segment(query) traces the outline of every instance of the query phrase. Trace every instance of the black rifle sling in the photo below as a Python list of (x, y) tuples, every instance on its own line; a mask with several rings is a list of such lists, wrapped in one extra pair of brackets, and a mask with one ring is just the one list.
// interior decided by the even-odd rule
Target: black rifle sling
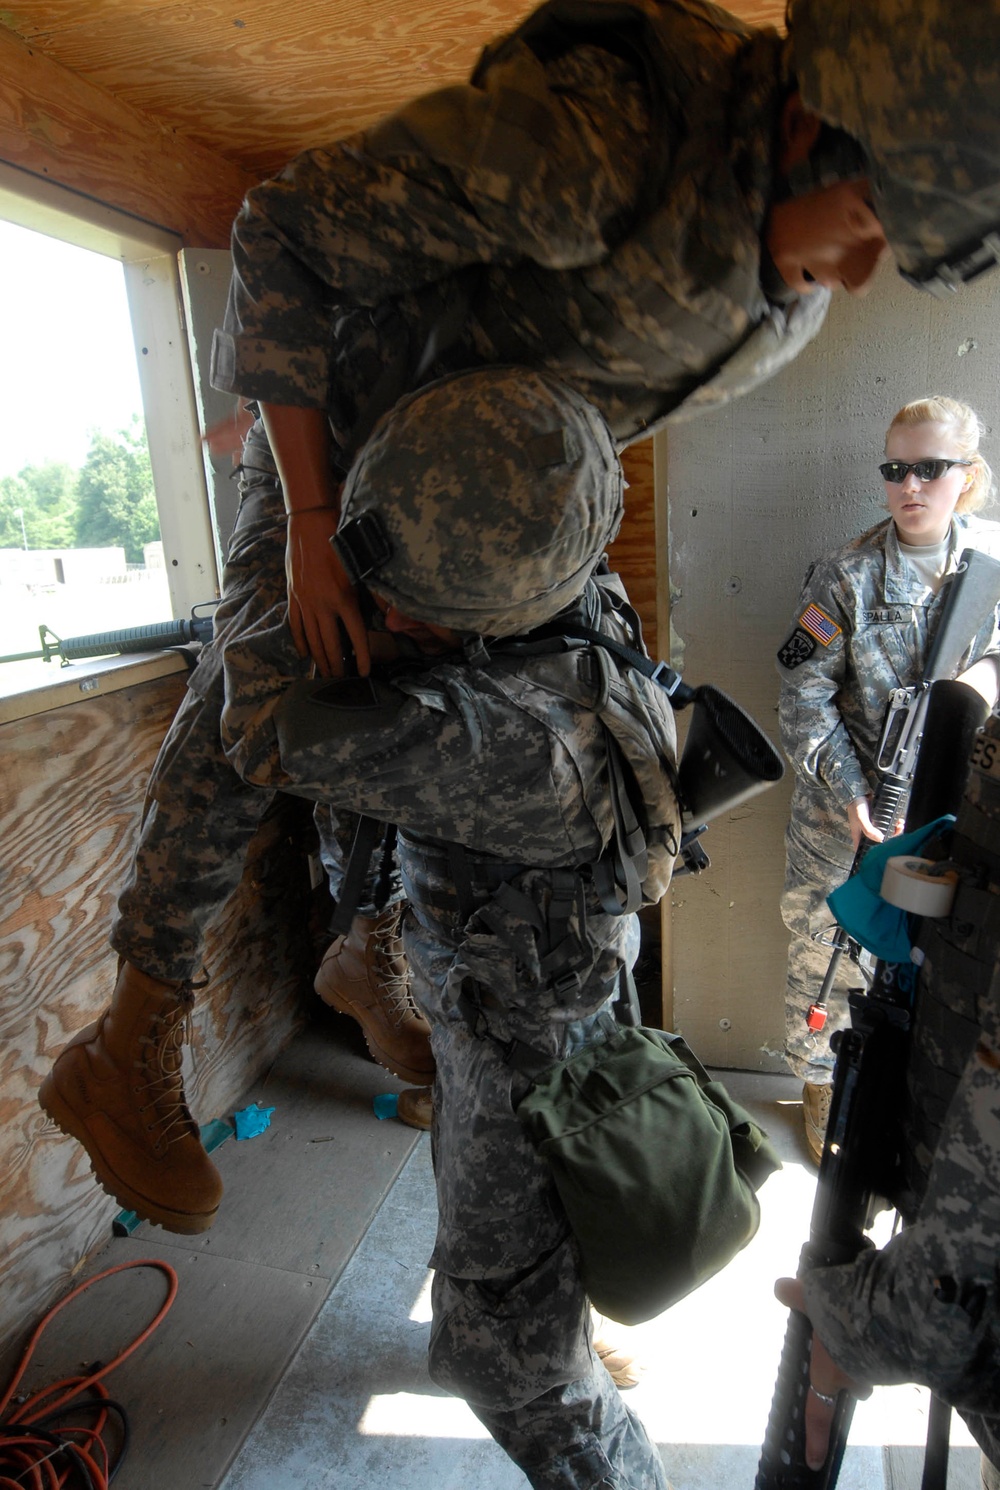
[(607, 852), (592, 866), (593, 883), (605, 912), (609, 914), (629, 914), (638, 910), (642, 903), (642, 886), (648, 862), (645, 837), (628, 790), (620, 749), (606, 729), (609, 788), (615, 832), (616, 853), (612, 855)]
[[(562, 639), (583, 641), (602, 648), (663, 687), (675, 708), (681, 708), (692, 701), (696, 691), (683, 682), (681, 675), (664, 662), (655, 662), (644, 653), (599, 631), (569, 621), (557, 622), (540, 627), (529, 634), (529, 650), (531, 642)], [(492, 651), (504, 649), (493, 647)]]
[[(335, 936), (348, 933), (367, 878), (373, 852), (381, 836), (388, 833), (386, 826), (375, 819), (362, 814), (358, 819), (345, 876), (335, 911), (328, 930)], [(391, 829), (394, 842), (395, 830)]]

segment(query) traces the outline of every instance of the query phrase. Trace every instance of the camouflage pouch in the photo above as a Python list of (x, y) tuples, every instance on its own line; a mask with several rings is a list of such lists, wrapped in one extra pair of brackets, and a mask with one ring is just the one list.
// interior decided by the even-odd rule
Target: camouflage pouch
[(763, 1130), (703, 1068), (681, 1037), (649, 1028), (615, 1026), (604, 1043), (592, 1045), (538, 1075), (516, 1114), (551, 1173), (579, 1247), (585, 1289), (596, 1309), (623, 1324), (637, 1324), (660, 1313), (719, 1271), (753, 1238), (760, 1220), (756, 1190), (782, 1164)]

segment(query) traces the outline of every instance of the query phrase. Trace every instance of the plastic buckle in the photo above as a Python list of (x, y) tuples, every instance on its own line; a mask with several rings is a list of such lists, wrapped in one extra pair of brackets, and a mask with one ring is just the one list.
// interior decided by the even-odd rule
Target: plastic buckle
[(392, 558), (393, 548), (379, 514), (373, 510), (367, 510), (341, 526), (331, 541), (334, 548), (352, 582), (357, 583), (385, 565)]
[(661, 660), (657, 664), (651, 675), (652, 680), (661, 686), (667, 693), (671, 698), (683, 681), (681, 675), (669, 666), (666, 662)]
[(464, 640), (462, 649), (465, 660), (470, 666), (483, 668), (488, 665), (492, 659), (488, 648), (482, 636), (478, 634), (473, 634)]
[(551, 986), (554, 992), (561, 998), (577, 993), (581, 987), (580, 972), (573, 970), (563, 974), (552, 982)]

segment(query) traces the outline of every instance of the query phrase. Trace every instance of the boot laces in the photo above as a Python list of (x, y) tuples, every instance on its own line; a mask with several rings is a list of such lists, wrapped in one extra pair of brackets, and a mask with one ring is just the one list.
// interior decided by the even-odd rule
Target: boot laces
[(380, 1001), (387, 1016), (398, 1029), (406, 1019), (420, 1015), (410, 990), (410, 973), (403, 948), (401, 929), (403, 906), (397, 910), (386, 914), (383, 921), (376, 926), (373, 935), (376, 973), (380, 992)]
[(152, 1033), (140, 1037), (140, 1043), (147, 1052), (142, 1068), (145, 1079), (142, 1089), (149, 1099), (139, 1110), (145, 1116), (153, 1115), (147, 1126), (155, 1135), (155, 1147), (168, 1146), (198, 1130), (185, 1099), (182, 1075), (184, 1045), (192, 1042), (194, 996), (189, 984), (178, 990), (178, 1003), (176, 1009), (162, 1011), (154, 1016)]

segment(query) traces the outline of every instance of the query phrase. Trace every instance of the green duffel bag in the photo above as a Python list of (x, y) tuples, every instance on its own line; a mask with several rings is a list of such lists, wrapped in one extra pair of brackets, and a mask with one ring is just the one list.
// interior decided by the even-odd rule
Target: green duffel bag
[(628, 1326), (656, 1316), (719, 1271), (752, 1239), (760, 1223), (756, 1191), (782, 1163), (764, 1131), (706, 1072), (680, 1036), (648, 1028), (616, 1026), (604, 1043), (593, 1045), (538, 1075), (516, 1114), (550, 1170), (578, 1242), (587, 1294), (598, 1311)]

